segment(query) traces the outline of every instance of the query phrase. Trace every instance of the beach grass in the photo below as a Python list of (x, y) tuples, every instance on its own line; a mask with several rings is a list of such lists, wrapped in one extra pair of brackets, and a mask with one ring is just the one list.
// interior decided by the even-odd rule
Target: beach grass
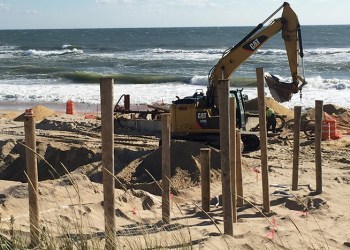
[[(62, 165), (65, 170), (65, 174), (56, 180), (65, 190), (71, 202), (63, 208), (58, 202), (55, 209), (56, 213), (41, 213), (40, 237), (39, 245), (31, 246), (35, 249), (105, 249), (105, 232), (99, 228), (84, 211), (84, 204), (81, 195), (82, 186), (78, 179), (71, 174), (66, 167)], [(201, 248), (210, 237), (210, 235), (200, 239), (194, 237), (188, 211), (175, 201), (171, 199), (173, 214), (179, 214), (182, 223), (175, 221), (167, 225), (161, 221), (158, 213), (154, 212), (154, 221), (143, 217), (139, 210), (134, 213), (136, 220), (121, 226), (116, 229), (116, 249), (194, 249)], [(308, 249), (330, 249), (324, 233), (312, 211), (307, 204), (295, 196), (295, 200), (302, 205), (304, 214), (312, 217), (312, 221), (306, 219), (302, 224), (291, 217), (287, 220), (292, 224), (297, 236), (295, 240)], [(0, 218), (0, 243), (1, 249), (29, 249), (31, 236), (28, 232), (28, 227), (17, 223), (17, 218), (11, 214), (10, 219), (5, 221)], [(257, 211), (260, 217), (264, 218), (269, 226), (265, 229), (267, 234), (271, 232), (272, 237), (265, 236), (259, 247), (263, 246), (267, 249), (271, 248), (278, 249), (293, 249), (295, 245), (281, 233), (272, 218), (264, 214), (256, 204), (245, 197), (241, 197), (248, 204)], [(210, 213), (206, 213), (195, 203), (191, 206), (204, 215), (203, 220), (207, 220), (214, 226), (217, 233), (215, 235), (221, 238), (221, 248), (232, 249), (232, 243), (234, 239), (223, 234), (217, 221)], [(318, 226), (317, 232), (308, 230), (308, 222)], [(41, 156), (36, 153), (38, 157), (45, 161), (51, 170), (55, 172), (54, 167)], [(251, 245), (253, 246), (258, 243), (252, 234)], [(148, 172), (151, 178), (161, 187), (154, 177)], [(131, 206), (137, 207), (133, 203), (134, 199), (130, 199)], [(170, 180), (171, 188), (176, 189)], [(118, 181), (118, 177), (114, 176), (114, 180)], [(126, 187), (119, 183), (126, 191)]]

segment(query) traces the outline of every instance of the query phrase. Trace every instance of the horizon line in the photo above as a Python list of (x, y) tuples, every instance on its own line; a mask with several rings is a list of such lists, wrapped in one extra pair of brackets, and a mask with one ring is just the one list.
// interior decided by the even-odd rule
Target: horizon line
[[(162, 26), (156, 27), (157, 26), (151, 27), (146, 27), (148, 26), (142, 27), (88, 27), (82, 28), (84, 27), (76, 28), (0, 28), (0, 31), (21, 30), (67, 30), (92, 29), (90, 30), (97, 29), (163, 29), (184, 28), (220, 28), (241, 27), (256, 27), (253, 25), (224, 25), (220, 26), (214, 25), (212, 26), (168, 26), (160, 27)], [(350, 25), (350, 24), (304, 24), (306, 25), (301, 25), (301, 27), (306, 26), (345, 26)]]

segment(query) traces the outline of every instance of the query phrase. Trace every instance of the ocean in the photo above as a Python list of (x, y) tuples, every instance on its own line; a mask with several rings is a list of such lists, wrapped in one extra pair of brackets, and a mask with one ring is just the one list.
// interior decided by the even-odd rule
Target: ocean
[[(0, 30), (0, 108), (15, 104), (20, 105), (34, 103), (64, 105), (69, 99), (84, 106), (96, 105), (100, 102), (99, 89), (99, 78), (112, 76), (115, 80), (115, 102), (123, 94), (130, 94), (132, 104), (161, 102), (170, 103), (178, 97), (190, 96), (198, 89), (206, 90), (209, 70), (215, 65), (225, 50), (239, 42), (254, 27), (199, 27), (193, 28), (84, 29), (40, 30)], [(295, 104), (313, 108), (315, 100), (323, 100), (325, 104), (329, 103), (350, 108), (350, 25), (302, 26), (305, 76), (308, 83), (303, 90), (303, 96), (301, 100), (298, 94), (294, 95), (291, 101), (282, 105), (292, 108)], [(233, 73), (231, 89), (240, 88), (244, 85), (244, 91), (251, 99), (257, 96), (257, 90), (254, 84), (256, 77), (255, 68), (260, 67), (287, 82), (291, 79), (283, 41), (280, 32), (264, 45)]]

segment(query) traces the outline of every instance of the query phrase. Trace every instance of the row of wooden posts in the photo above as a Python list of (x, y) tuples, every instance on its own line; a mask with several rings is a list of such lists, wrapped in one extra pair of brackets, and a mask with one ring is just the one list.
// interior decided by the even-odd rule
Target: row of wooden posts
[[(233, 223), (237, 223), (237, 215), (236, 208), (243, 205), (243, 191), (240, 142), (240, 131), (236, 130), (235, 99), (229, 97), (229, 80), (219, 80), (220, 138), (220, 153), (221, 161), (222, 193), (224, 228), (224, 234), (233, 235)], [(113, 106), (114, 80), (110, 78), (102, 78), (100, 81), (101, 111), (103, 183), (106, 249), (115, 249), (116, 234), (115, 207), (114, 150), (114, 119)], [(39, 245), (40, 233), (38, 195), (38, 177), (36, 151), (35, 122), (32, 110), (26, 110), (24, 124), (25, 130), (26, 158), (28, 181), (31, 246)], [(257, 79), (261, 156), (261, 164), (263, 200), (263, 212), (270, 213), (267, 142), (264, 89), (264, 75), (263, 68), (256, 68)], [(170, 114), (161, 114), (162, 128), (162, 217), (163, 223), (170, 223), (171, 219), (170, 214), (170, 153), (171, 149)], [(322, 189), (321, 138), (322, 109), (323, 101), (316, 101), (315, 157), (316, 167), (316, 192), (321, 193)], [(207, 212), (210, 210), (210, 149), (201, 149), (200, 154), (201, 161), (202, 209)], [(301, 107), (297, 105), (294, 109), (294, 138), (293, 161), (292, 190), (297, 190), (298, 184), (299, 147), (300, 122)]]

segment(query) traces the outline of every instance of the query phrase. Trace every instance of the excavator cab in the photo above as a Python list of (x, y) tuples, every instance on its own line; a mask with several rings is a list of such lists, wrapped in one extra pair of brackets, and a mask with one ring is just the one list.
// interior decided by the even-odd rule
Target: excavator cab
[(183, 97), (185, 98), (181, 99), (177, 96), (177, 100), (176, 100), (171, 103), (176, 104), (193, 104), (198, 108), (203, 108), (205, 105), (205, 98), (204, 91), (201, 89), (197, 89), (195, 93), (191, 96)]
[(242, 93), (243, 89), (239, 89), (235, 90), (231, 90), (230, 93), (230, 97), (235, 97), (236, 103), (236, 126), (241, 129), (244, 130), (246, 130), (246, 121), (245, 112), (246, 114), (245, 107), (245, 102), (248, 98), (247, 95), (243, 94)]

